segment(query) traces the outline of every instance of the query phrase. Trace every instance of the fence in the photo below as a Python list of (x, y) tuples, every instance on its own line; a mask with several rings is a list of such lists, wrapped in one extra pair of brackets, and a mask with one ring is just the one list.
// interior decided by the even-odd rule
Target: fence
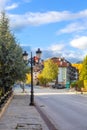
[(0, 98), (0, 111), (1, 109), (5, 103), (6, 103), (8, 99), (12, 94), (13, 93), (11, 89), (10, 91), (6, 92), (3, 97), (2, 95)]

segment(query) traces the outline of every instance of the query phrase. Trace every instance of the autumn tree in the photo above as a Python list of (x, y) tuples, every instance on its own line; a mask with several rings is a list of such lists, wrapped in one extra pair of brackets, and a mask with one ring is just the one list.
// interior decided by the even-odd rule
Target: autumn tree
[(27, 68), (25, 63), (24, 63), (22, 54), (23, 54), (22, 48), (20, 47), (15, 38), (15, 37), (10, 30), (9, 24), (9, 20), (6, 16), (5, 12), (2, 12), (0, 16), (0, 88), (3, 88), (5, 93), (17, 80), (23, 80), (25, 78), (27, 70), (26, 68)]
[(42, 72), (39, 76), (38, 78), (39, 78), (40, 83), (45, 85), (49, 82), (51, 82), (51, 81), (56, 79), (58, 75), (58, 65), (51, 60), (49, 59), (50, 60), (46, 60), (44, 63), (44, 68)]
[(28, 73), (26, 75), (26, 84), (30, 84), (31, 82), (31, 75), (32, 74)]
[(82, 67), (79, 77), (80, 75), (80, 80), (87, 80), (87, 56), (86, 56), (83, 61), (82, 66)]

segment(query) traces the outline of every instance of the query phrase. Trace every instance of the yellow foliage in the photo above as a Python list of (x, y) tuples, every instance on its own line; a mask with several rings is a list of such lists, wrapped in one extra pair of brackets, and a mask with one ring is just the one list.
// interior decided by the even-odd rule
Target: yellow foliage
[(80, 63), (77, 64), (73, 63), (72, 66), (79, 70), (79, 74), (80, 73), (82, 68), (82, 64)]
[(40, 72), (37, 77), (38, 77), (38, 79), (42, 78), (42, 74)]
[(86, 92), (87, 90), (87, 80), (84, 80), (84, 88)]
[(26, 74), (26, 84), (30, 84), (31, 82), (31, 74)]

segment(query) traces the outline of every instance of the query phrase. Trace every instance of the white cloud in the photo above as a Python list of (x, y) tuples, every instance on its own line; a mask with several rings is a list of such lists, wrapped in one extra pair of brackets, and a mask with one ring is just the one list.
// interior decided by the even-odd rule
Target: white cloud
[(82, 61), (84, 57), (84, 52), (82, 51), (79, 52), (78, 50), (77, 52), (73, 50), (74, 51), (70, 50), (69, 50), (65, 52), (64, 51), (63, 55), (65, 58), (66, 59), (69, 61), (73, 63), (74, 62)]
[(53, 52), (60, 51), (66, 46), (63, 44), (54, 44), (48, 48), (50, 50), (55, 51)]
[(82, 11), (81, 10), (78, 14), (78, 17), (83, 17), (87, 16), (87, 9), (86, 9)]
[(84, 50), (87, 49), (87, 36), (81, 36), (81, 37), (73, 39), (70, 43), (72, 47), (73, 47)]
[(43, 56), (46, 60), (46, 58), (55, 57), (63, 57), (67, 60), (72, 63), (76, 62), (81, 61), (83, 60), (85, 56), (87, 51), (86, 50), (84, 51), (85, 50), (80, 50), (76, 52), (76, 48), (75, 50), (71, 48), (70, 49), (66, 48), (68, 47), (63, 44), (54, 44), (50, 46), (47, 50), (43, 50)]
[(14, 9), (18, 7), (18, 4), (17, 3), (13, 3), (12, 5), (6, 7), (5, 10), (10, 10)]
[(71, 33), (75, 32), (79, 32), (87, 29), (87, 27), (86, 23), (82, 24), (83, 23), (79, 23), (75, 22), (77, 23), (72, 23), (68, 25), (64, 28), (59, 30), (58, 32), (57, 30), (57, 34)]
[(57, 22), (67, 19), (67, 16), (68, 18), (70, 14), (68, 13), (70, 12), (65, 11), (61, 12), (52, 11), (43, 13), (38, 12), (34, 13), (30, 12), (23, 15), (10, 15), (12, 19), (14, 19), (17, 26), (17, 21), (19, 24), (19, 20), (21, 25), (21, 21), (25, 21), (23, 22), (26, 23), (29, 25), (35, 25), (33, 26), (44, 24), (55, 22)]
[(65, 20), (67, 20), (70, 16), (71, 15), (70, 12), (66, 11), (59, 12), (55, 11), (48, 11), (50, 12), (40, 13), (41, 12), (33, 13), (31, 12), (27, 13), (27, 16), (26, 14), (28, 22), (33, 25), (37, 25), (50, 23), (59, 22)]
[(50, 48), (47, 49), (41, 49), (43, 53), (42, 54), (44, 59), (50, 58), (53, 57), (62, 57), (64, 46), (65, 48), (64, 44), (54, 44), (48, 47)]
[(72, 63), (75, 62), (82, 61), (85, 55), (85, 52), (83, 51), (77, 51), (77, 54), (76, 51), (72, 50), (63, 50), (65, 49), (58, 51), (54, 51), (50, 49), (47, 50), (43, 50), (43, 54), (42, 52), (44, 59), (45, 59), (53, 57), (63, 57), (67, 60)]
[(4, 10), (6, 6), (6, 4), (11, 0), (0, 0), (0, 11)]
[(9, 10), (14, 9), (18, 7), (18, 4), (16, 3), (12, 3), (12, 0), (0, 0), (0, 11), (7, 10)]
[(29, 22), (28, 24), (27, 16), (25, 15), (16, 15), (8, 14), (9, 16), (11, 29), (12, 28), (18, 31), (19, 31), (23, 29), (27, 26), (28, 26)]
[[(82, 20), (87, 18), (87, 10), (83, 10), (82, 12), (72, 13), (68, 11), (60, 11), (62, 12), (55, 11), (43, 12), (45, 13), (37, 12), (33, 13), (35, 12), (28, 12), (22, 15), (14, 14), (15, 15), (9, 14), (11, 21), (12, 28), (13, 27), (17, 27), (15, 26), (19, 27), (18, 26), (21, 28), (23, 26), (38, 26), (44, 24), (54, 23), (63, 21), (67, 21), (71, 20), (70, 21), (74, 20), (78, 20), (78, 19)], [(76, 27), (79, 32), (81, 30), (84, 29), (84, 26), (81, 25), (77, 23), (73, 23), (75, 24), (72, 24), (68, 26), (64, 29), (60, 30), (60, 33), (72, 32), (76, 31)]]
[[(39, 13), (41, 12), (33, 13), (31, 12), (23, 14), (24, 15), (15, 15), (9, 14), (9, 15), (11, 22), (11, 26), (14, 28), (22, 28), (22, 25), (24, 27), (25, 26), (29, 26), (30, 25), (35, 26), (43, 24), (45, 24), (55, 22), (63, 20), (61, 19), (66, 19), (67, 16), (68, 18), (67, 14), (68, 16), (67, 12), (60, 12), (62, 13), (59, 12), (57, 12), (53, 11), (55, 12), (51, 12)], [(66, 17), (64, 18), (64, 13)], [(63, 14), (61, 16), (61, 13)]]

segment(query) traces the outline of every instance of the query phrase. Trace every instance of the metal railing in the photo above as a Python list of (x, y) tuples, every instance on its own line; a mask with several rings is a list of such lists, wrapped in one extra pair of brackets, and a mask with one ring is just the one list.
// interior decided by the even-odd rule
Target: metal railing
[(13, 91), (11, 90), (7, 92), (2, 96), (0, 98), (0, 110), (8, 100), (11, 95), (12, 95)]

